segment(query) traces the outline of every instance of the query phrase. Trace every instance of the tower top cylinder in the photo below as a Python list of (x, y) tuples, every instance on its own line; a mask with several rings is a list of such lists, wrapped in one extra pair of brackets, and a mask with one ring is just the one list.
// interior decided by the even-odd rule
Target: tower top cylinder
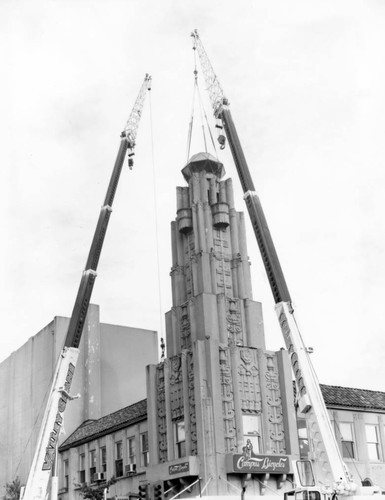
[(194, 173), (199, 173), (205, 170), (207, 174), (212, 174), (218, 177), (218, 179), (222, 178), (225, 174), (225, 170), (223, 164), (216, 159), (215, 157), (208, 153), (199, 153), (192, 156), (186, 166), (182, 169), (182, 173), (186, 181), (189, 182)]

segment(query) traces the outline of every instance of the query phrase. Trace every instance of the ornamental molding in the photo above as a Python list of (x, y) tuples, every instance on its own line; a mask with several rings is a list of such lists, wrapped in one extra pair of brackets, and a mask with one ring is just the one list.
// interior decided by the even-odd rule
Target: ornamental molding
[(267, 414), (269, 442), (268, 445), (270, 452), (274, 454), (282, 454), (286, 452), (285, 437), (283, 418), (283, 412), (279, 380), (278, 366), (276, 353), (265, 352), (264, 354), (266, 359), (265, 368), (264, 379), (266, 394)]

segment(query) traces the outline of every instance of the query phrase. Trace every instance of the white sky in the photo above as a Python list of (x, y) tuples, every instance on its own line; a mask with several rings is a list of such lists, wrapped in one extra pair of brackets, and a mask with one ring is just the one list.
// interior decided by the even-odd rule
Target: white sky
[[(322, 383), (385, 390), (385, 339), (382, 312), (384, 295), (385, 131), (385, 3), (380, 0), (278, 0), (196, 1), (146, 0), (1, 1), (0, 24), (2, 55), (1, 101), (1, 197), (3, 201), (0, 287), (1, 317), (0, 362), (58, 315), (70, 315), (124, 126), (146, 72), (154, 76), (151, 100), (147, 100), (138, 135), (134, 170), (123, 169), (91, 302), (101, 305), (101, 321), (164, 331), (161, 319), (171, 306), (171, 271), (170, 224), (176, 213), (175, 186), (185, 184), (180, 172), (186, 161), (186, 143), (193, 88), (193, 55), (190, 31), (197, 28), (231, 105), (233, 116), (297, 311), (305, 342), (316, 350), (312, 358)], [(249, 251), (252, 267), (254, 298), (263, 302), (268, 347), (275, 350), (283, 346), (273, 301), (250, 224)], [(228, 148), (220, 158), (236, 189), (237, 209), (247, 211)], [(191, 155), (203, 149), (202, 142), (194, 138)], [(158, 282), (156, 220), (158, 225), (160, 286)], [(203, 78), (200, 74), (200, 89), (205, 96)]]

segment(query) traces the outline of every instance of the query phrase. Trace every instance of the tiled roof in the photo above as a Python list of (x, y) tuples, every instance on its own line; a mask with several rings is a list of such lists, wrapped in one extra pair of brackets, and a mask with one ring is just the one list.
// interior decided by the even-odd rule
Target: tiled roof
[[(63, 443), (58, 450), (63, 451), (74, 446), (78, 446), (84, 443), (146, 419), (147, 417), (147, 398), (132, 405), (105, 416), (97, 420), (88, 420), (78, 427)], [(385, 392), (320, 384), (322, 393), (325, 403), (328, 408), (353, 408), (363, 410), (385, 411)]]
[(63, 443), (58, 450), (63, 451), (74, 446), (79, 446), (79, 445), (92, 440), (143, 420), (147, 419), (147, 398), (134, 404), (121, 409), (113, 413), (107, 415), (97, 420), (89, 420), (80, 425)]
[(360, 409), (385, 411), (385, 392), (362, 389), (334, 386), (320, 384), (321, 389), (324, 400), (327, 407), (347, 407)]

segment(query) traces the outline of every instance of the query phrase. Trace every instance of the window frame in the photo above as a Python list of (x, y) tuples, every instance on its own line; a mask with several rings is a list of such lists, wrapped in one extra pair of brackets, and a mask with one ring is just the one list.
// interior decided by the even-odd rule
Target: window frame
[(306, 418), (297, 418), (297, 431), (300, 456), (301, 459), (306, 459), (309, 457), (310, 449), (310, 442), (308, 433), (307, 422)]
[[(342, 457), (348, 459), (355, 460), (357, 457), (355, 431), (353, 422), (346, 422), (342, 421), (338, 423), (338, 427), (340, 435), (341, 443)], [(351, 436), (351, 439), (345, 439), (342, 430), (342, 426), (349, 426)], [(347, 444), (350, 444), (351, 450), (349, 451)], [(347, 454), (344, 452), (347, 451)]]
[[(376, 462), (381, 461), (380, 446), (379, 428), (378, 424), (365, 423), (365, 433), (367, 448), (368, 455), (369, 461)], [(374, 428), (375, 435), (376, 437), (376, 441), (371, 441), (369, 440), (368, 431), (369, 428)], [(372, 458), (370, 449), (374, 449), (376, 453), (376, 458)], [(375, 446), (370, 446), (370, 445), (374, 445)]]
[[(253, 447), (252, 453), (257, 454), (262, 453), (262, 430), (261, 413), (242, 413), (242, 427), (243, 433), (244, 442), (245, 446), (249, 439)], [(247, 419), (251, 418), (256, 419), (258, 423), (256, 431), (247, 432)], [(255, 444), (256, 446), (257, 449), (255, 449)]]
[[(174, 436), (175, 452), (176, 458), (182, 458), (186, 456), (186, 438), (185, 421), (183, 420), (178, 420), (174, 422)], [(180, 430), (183, 424), (183, 432), (182, 435), (179, 431), (179, 428)]]
[(64, 459), (63, 462), (63, 487), (67, 492), (69, 488), (69, 459)]
[(146, 468), (149, 464), (149, 448), (148, 435), (148, 431), (144, 431), (146, 432), (140, 433), (140, 465)]
[(135, 436), (130, 436), (128, 437), (127, 438), (127, 454), (128, 464), (136, 464), (136, 440)]
[(115, 474), (117, 478), (119, 477), (123, 477), (124, 473), (123, 466), (123, 445), (122, 440), (120, 440), (115, 442)]
[(79, 471), (78, 469), (79, 482), (80, 484), (84, 484), (86, 481), (85, 459), (85, 453), (81, 453), (80, 455), (79, 453)]
[(107, 471), (107, 451), (106, 446), (102, 446), (99, 450), (100, 462), (100, 471), (104, 473), (108, 472)]
[(96, 449), (91, 449), (93, 450), (89, 450), (89, 471), (90, 483), (93, 483), (93, 477), (95, 473), (96, 475), (97, 470), (96, 451)]

